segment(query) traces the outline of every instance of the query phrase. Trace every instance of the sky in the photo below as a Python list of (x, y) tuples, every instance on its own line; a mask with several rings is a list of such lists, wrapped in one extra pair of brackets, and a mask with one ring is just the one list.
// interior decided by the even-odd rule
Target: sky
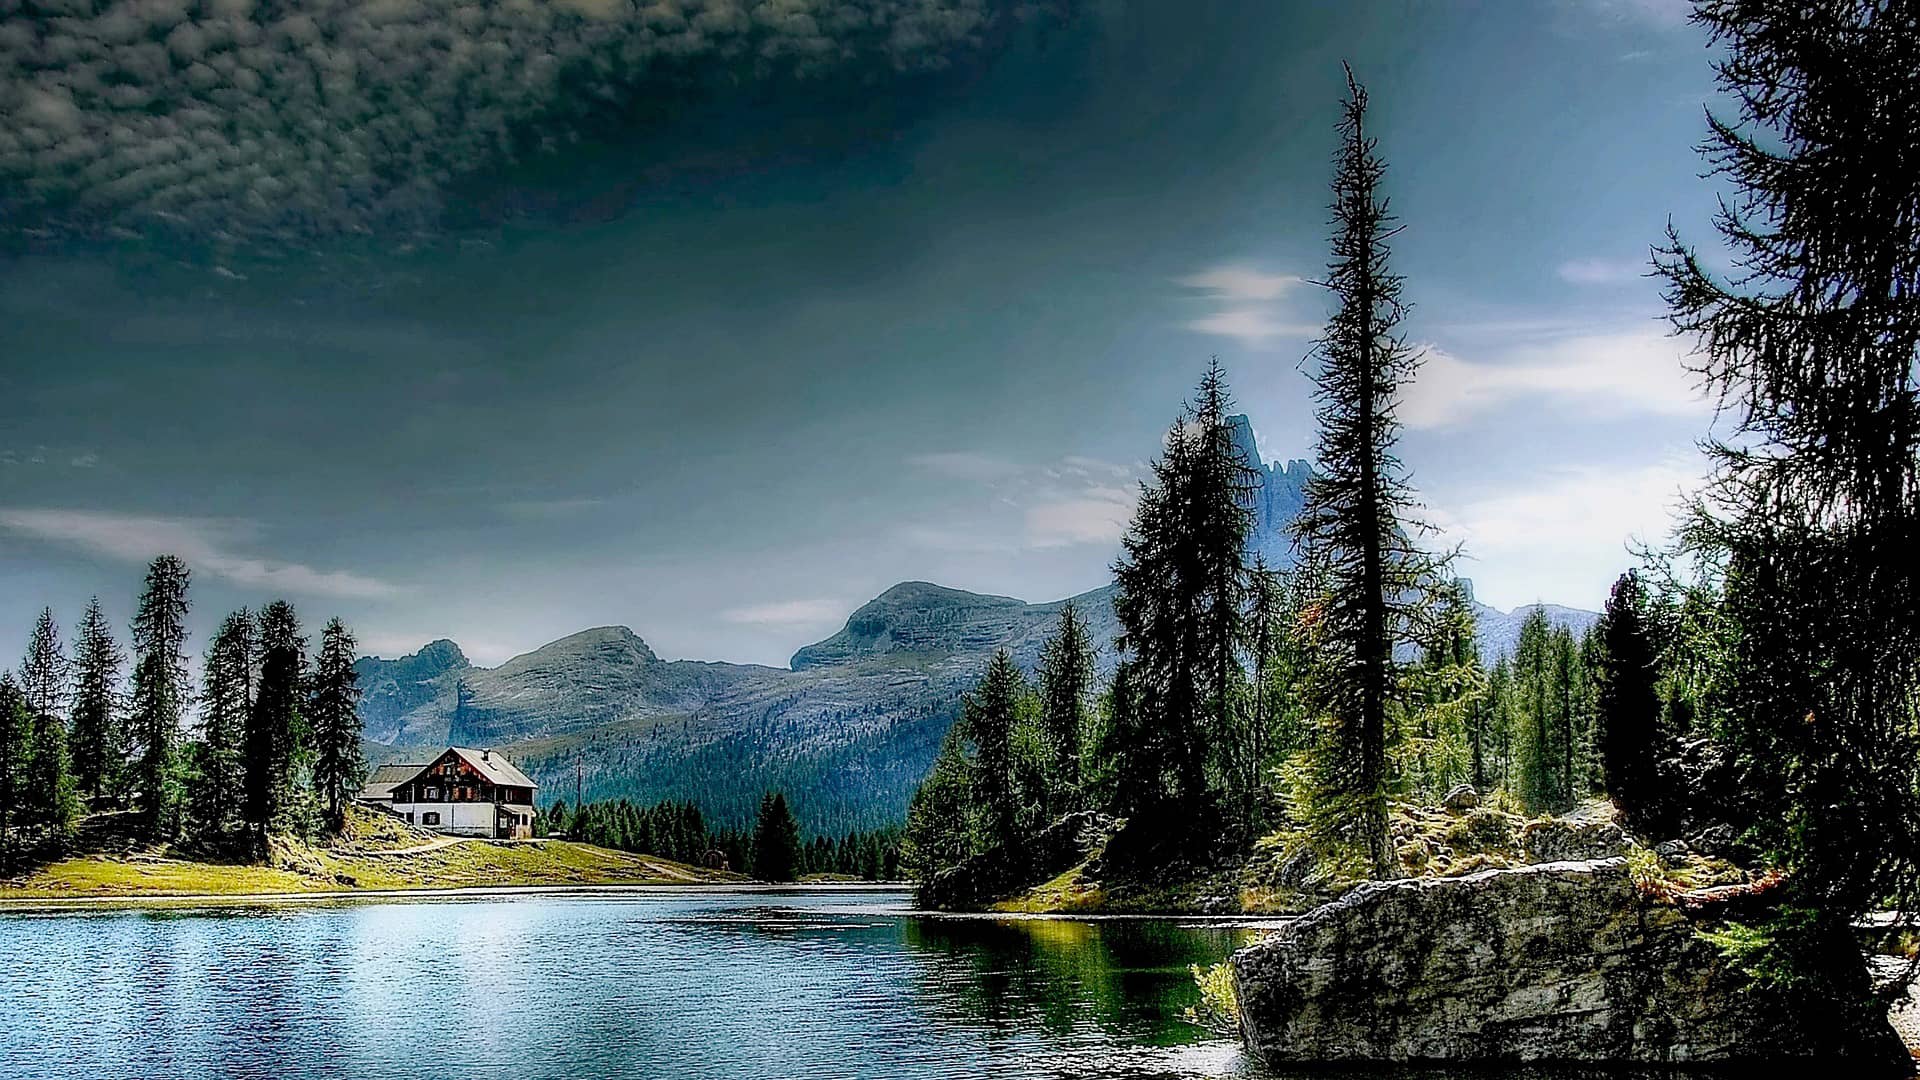
[(248, 0), (71, 1), (64, 16), (0, 15), (0, 111), (24, 121), (0, 133), (0, 658), (17, 656), (43, 604), (69, 629), (94, 593), (124, 629), (148, 558), (171, 551), (192, 567), (196, 652), (225, 610), (286, 597), (312, 626), (337, 613), (371, 653), (394, 656), (446, 636), (487, 665), (594, 624), (629, 625), (664, 656), (780, 664), (894, 582), (914, 579), (1043, 601), (1104, 584), (1146, 462), (1212, 355), (1220, 358), (1270, 460), (1310, 457), (1314, 437), (1307, 351), (1325, 315), (1326, 200), (1345, 60), (1369, 89), (1411, 312), (1406, 331), (1425, 359), (1402, 405), (1402, 455), (1439, 544), (1459, 543), (1479, 599), (1503, 608), (1542, 600), (1597, 609), (1636, 540), (1657, 542), (1704, 465), (1695, 447), (1714, 419), (1666, 332), (1646, 259), (1669, 221), (1704, 243), (1714, 196), (1696, 153), (1713, 90), (1707, 43), (1676, 0), (1388, 0), (1380, 3), (1081, 0), (1059, 8), (1005, 0), (381, 0), (256, 7)]

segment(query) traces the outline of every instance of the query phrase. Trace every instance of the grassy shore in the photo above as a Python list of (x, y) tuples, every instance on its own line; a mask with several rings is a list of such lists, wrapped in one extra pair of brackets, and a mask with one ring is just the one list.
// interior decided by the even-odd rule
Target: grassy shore
[(693, 867), (663, 859), (560, 840), (532, 841), (459, 840), (454, 842), (382, 815), (355, 809), (344, 834), (321, 846), (275, 839), (268, 861), (254, 864), (211, 863), (164, 849), (88, 853), (60, 860), (0, 884), (0, 901), (281, 894), (314, 894), (527, 886), (669, 885), (720, 884), (744, 880), (741, 875)]

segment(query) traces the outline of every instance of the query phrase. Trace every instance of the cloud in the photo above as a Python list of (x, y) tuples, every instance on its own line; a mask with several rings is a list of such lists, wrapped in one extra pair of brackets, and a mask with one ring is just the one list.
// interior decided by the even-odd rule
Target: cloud
[(1021, 463), (987, 454), (959, 452), (915, 456), (913, 463), (956, 481), (975, 483), (991, 495), (949, 520), (911, 522), (897, 530), (902, 542), (914, 547), (955, 553), (1003, 553), (1087, 544), (1110, 544), (1118, 540), (1130, 520), (1137, 495), (1133, 481), (1137, 470), (1126, 465), (1075, 455), (1040, 464)]
[(1677, 29), (1686, 25), (1693, 9), (1692, 0), (1563, 0), (1606, 20), (1641, 24), (1661, 29)]
[(1628, 332), (1619, 334), (1578, 336), (1511, 349), (1494, 362), (1469, 361), (1429, 345), (1413, 385), (1406, 391), (1399, 418), (1412, 429), (1452, 428), (1487, 412), (1522, 401), (1549, 402), (1595, 414), (1708, 415), (1712, 407), (1682, 363), (1684, 344), (1655, 332)]
[(1224, 264), (1176, 280), (1181, 284), (1224, 300), (1243, 301), (1275, 301), (1305, 282), (1297, 275), (1269, 274), (1247, 264)]
[(1175, 280), (1213, 303), (1213, 310), (1182, 324), (1192, 332), (1233, 339), (1246, 348), (1261, 349), (1277, 338), (1311, 338), (1318, 335), (1319, 327), (1285, 320), (1276, 313), (1276, 304), (1306, 282), (1297, 275), (1269, 273), (1246, 263), (1225, 263)]
[[(1592, 607), (1602, 601), (1613, 577), (1633, 563), (1630, 544), (1663, 541), (1670, 533), (1676, 512), (1687, 494), (1699, 490), (1704, 463), (1679, 456), (1631, 467), (1576, 465), (1548, 468), (1523, 481), (1505, 485), (1501, 490), (1446, 507), (1432, 507), (1424, 514), (1449, 542), (1460, 543), (1469, 562), (1460, 569), (1474, 579), (1482, 601), (1504, 608), (1545, 600)], [(1474, 572), (1474, 563), (1498, 572), (1483, 576)], [(1570, 591), (1569, 578), (1580, 583)]]
[(347, 598), (374, 598), (392, 595), (400, 590), (391, 584), (347, 571), (322, 571), (306, 565), (260, 558), (239, 552), (235, 548), (258, 538), (261, 530), (257, 524), (242, 521), (131, 515), (99, 511), (38, 509), (0, 509), (0, 528), (45, 541), (73, 546), (101, 556), (141, 564), (164, 552), (181, 557), (190, 568), (244, 586), (277, 592)]
[(824, 599), (801, 599), (741, 606), (722, 611), (720, 615), (723, 621), (736, 624), (784, 628), (798, 628), (833, 625), (844, 619), (849, 607), (843, 603)]
[(1576, 285), (1612, 285), (1645, 278), (1649, 271), (1649, 264), (1646, 260), (1588, 258), (1563, 262), (1557, 268), (1557, 274), (1563, 280)]
[(1198, 333), (1231, 338), (1250, 348), (1260, 348), (1277, 338), (1312, 339), (1320, 333), (1320, 327), (1280, 321), (1265, 309), (1241, 307), (1222, 310), (1187, 322), (1186, 328)]
[(1021, 466), (1007, 459), (984, 453), (962, 451), (917, 454), (906, 459), (909, 465), (947, 478), (968, 481), (991, 482), (1007, 479), (1018, 475), (1023, 471)]
[(446, 187), (460, 177), (565, 145), (594, 121), (649, 95), (666, 102), (695, 88), (813, 77), (865, 68), (861, 78), (942, 67), (1030, 5), (1020, 0), (328, 0), (286, 5), (238, 0), (43, 0), (0, 20), (0, 223), (33, 235), (185, 232), (226, 245), (239, 238), (294, 242), (320, 236), (388, 231), (403, 236), (436, 223)]
[(499, 512), (508, 517), (521, 520), (541, 520), (572, 517), (587, 513), (605, 505), (606, 499), (599, 497), (561, 497), (563, 498), (514, 500), (500, 504)]
[(1131, 519), (1136, 499), (1134, 492), (1117, 488), (1091, 490), (1086, 496), (1039, 503), (1026, 509), (1024, 517), (1026, 545), (1035, 548), (1061, 547), (1082, 544), (1111, 544), (1117, 542), (1124, 533)]

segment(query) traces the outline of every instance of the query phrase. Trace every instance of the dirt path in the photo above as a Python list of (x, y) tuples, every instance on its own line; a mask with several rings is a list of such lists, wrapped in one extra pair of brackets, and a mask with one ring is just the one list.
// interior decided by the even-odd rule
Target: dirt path
[(440, 849), (464, 842), (469, 838), (445, 835), (440, 835), (425, 843), (406, 848), (383, 850), (373, 850), (335, 853), (352, 858), (380, 858), (410, 856)]

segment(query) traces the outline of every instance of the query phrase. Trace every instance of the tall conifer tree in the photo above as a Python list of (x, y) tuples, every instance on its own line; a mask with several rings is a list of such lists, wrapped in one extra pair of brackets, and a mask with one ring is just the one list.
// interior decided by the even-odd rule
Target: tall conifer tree
[(164, 555), (152, 560), (131, 630), (135, 657), (129, 710), (133, 735), (139, 749), (132, 782), (139, 795), (144, 833), (151, 840), (169, 840), (178, 834), (181, 791), (179, 746), (182, 716), (191, 696), (185, 652), (189, 570), (176, 556)]
[(1389, 242), (1399, 231), (1380, 188), (1386, 169), (1367, 127), (1368, 96), (1349, 71), (1332, 191), (1333, 243), (1325, 285), (1337, 306), (1314, 350), (1318, 433), (1317, 473), (1308, 486), (1306, 507), (1294, 525), (1299, 538), (1323, 562), (1326, 585), (1313, 692), (1327, 730), (1317, 749), (1308, 826), (1324, 843), (1354, 846), (1378, 873), (1387, 873), (1388, 711), (1395, 694), (1394, 641), (1401, 635), (1425, 575), (1425, 561), (1407, 539), (1409, 491), (1396, 451), (1398, 390), (1416, 371), (1418, 358), (1398, 328), (1405, 312), (1401, 278), (1389, 269)]
[(298, 832), (304, 827), (300, 786), (302, 760), (309, 743), (304, 711), (307, 673), (305, 643), (294, 608), (281, 599), (263, 607), (258, 619), (260, 662), (259, 681), (245, 731), (245, 816), (258, 850), (264, 850), (267, 834)]
[(39, 716), (63, 717), (68, 701), (71, 670), (51, 608), (43, 608), (30, 635), (28, 647), (19, 670), (19, 687), (26, 700), (29, 709)]
[(1021, 722), (1029, 691), (1024, 676), (1005, 649), (996, 652), (976, 688), (964, 696), (961, 722), (975, 749), (972, 791), (983, 849), (1017, 844), (1016, 825), (1020, 817), (1019, 789), (1015, 781), (1014, 735)]
[(1615, 581), (1599, 627), (1603, 642), (1598, 694), (1600, 764), (1606, 788), (1627, 824), (1644, 831), (1657, 831), (1663, 827), (1657, 769), (1662, 753), (1657, 658), (1647, 618), (1647, 596), (1637, 574), (1630, 571)]
[(65, 713), (69, 696), (70, 668), (51, 609), (44, 609), (36, 621), (21, 668), (20, 692), (33, 722), (21, 801), (21, 823), (38, 831), (39, 837), (57, 847), (68, 838), (80, 808), (71, 774)]
[(795, 880), (802, 872), (803, 849), (798, 824), (790, 809), (783, 792), (770, 791), (763, 796), (754, 830), (752, 856), (752, 876), (764, 881), (783, 882)]
[(12, 672), (0, 673), (0, 868), (10, 873), (18, 867), (22, 845), (20, 828), (21, 806), (32, 742), (32, 716)]
[(1247, 500), (1253, 474), (1233, 436), (1228, 414), (1232, 401), (1217, 361), (1203, 378), (1195, 398), (1167, 434), (1164, 449), (1140, 495), (1114, 571), (1117, 590), (1114, 603), (1128, 683), (1126, 696), (1118, 695), (1107, 738), (1115, 755), (1116, 809), (1129, 814), (1160, 810), (1167, 824), (1199, 825), (1209, 806), (1208, 763), (1218, 766), (1230, 756), (1234, 711), (1241, 695), (1247, 573), (1244, 546), (1253, 521)]
[[(1798, 925), (1780, 923), (1781, 957), (1846, 956), (1852, 920), (1874, 907), (1891, 907), (1911, 925), (1920, 906), (1920, 559), (1920, 302), (1920, 20), (1911, 4), (1844, 0), (1698, 0), (1694, 17), (1719, 48), (1718, 83), (1736, 111), (1712, 116), (1704, 154), (1729, 189), (1714, 225), (1739, 271), (1720, 277), (1672, 232), (1657, 256), (1675, 329), (1695, 342), (1694, 370), (1720, 390), (1732, 429), (1710, 445), (1717, 473), (1687, 531), (1687, 542), (1724, 577), (1723, 613), (1736, 634), (1722, 705), (1762, 841), (1779, 853), (1792, 908), (1812, 916)], [(1807, 981), (1809, 1000), (1838, 1003), (1863, 1024), (1882, 1016), (1859, 985), (1826, 985), (1798, 959), (1786, 965)]]
[(73, 688), (71, 754), (77, 790), (82, 797), (91, 800), (119, 793), (127, 763), (128, 736), (119, 690), (124, 659), (96, 596), (90, 602), (76, 633)]
[(244, 741), (257, 678), (258, 658), (254, 616), (244, 607), (225, 617), (208, 650), (204, 665), (197, 783), (190, 796), (190, 811), (203, 842), (211, 848), (230, 852), (239, 848), (244, 837), (245, 769)]
[(325, 813), (327, 828), (337, 830), (343, 826), (346, 807), (365, 780), (366, 767), (361, 749), (362, 723), (359, 713), (360, 691), (355, 670), (356, 641), (338, 617), (327, 622), (315, 661), (307, 712), (313, 743), (313, 783)]
[(1043, 647), (1039, 668), (1040, 702), (1040, 722), (1051, 757), (1049, 815), (1065, 812), (1078, 801), (1081, 784), (1082, 740), (1088, 726), (1087, 714), (1094, 687), (1094, 647), (1085, 622), (1072, 599), (1062, 605), (1056, 630)]

